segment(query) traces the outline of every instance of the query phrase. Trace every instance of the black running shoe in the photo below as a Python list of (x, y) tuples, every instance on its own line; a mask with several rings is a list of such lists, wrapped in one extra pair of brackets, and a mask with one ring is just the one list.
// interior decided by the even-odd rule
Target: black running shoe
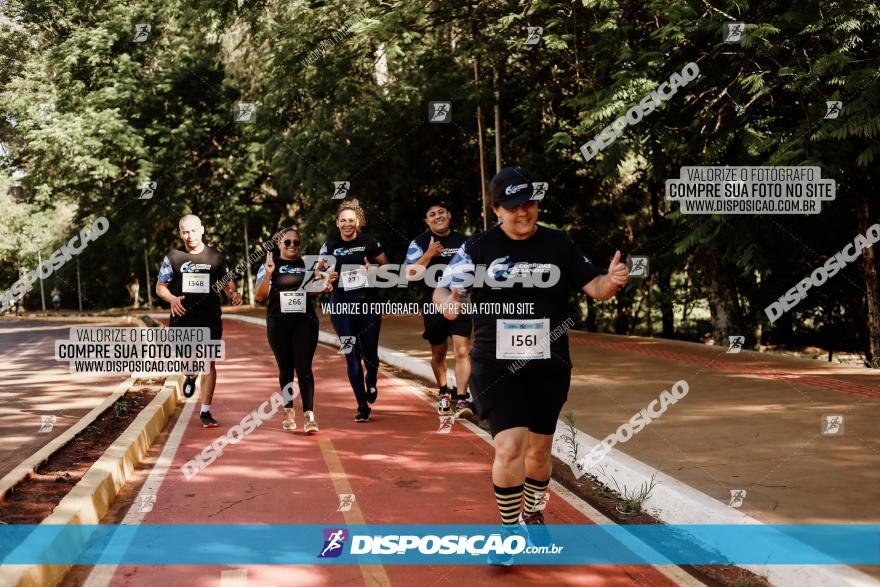
[(210, 428), (217, 427), (219, 424), (213, 417), (209, 411), (200, 413), (200, 420), (203, 428)]
[(530, 512), (522, 512), (522, 522), (526, 527), (530, 542), (535, 546), (546, 546), (550, 544), (552, 540), (550, 533), (546, 528), (544, 518), (541, 511)]
[(367, 407), (362, 407), (364, 408), (359, 407), (355, 418), (355, 422), (362, 423), (368, 422), (370, 419), (371, 408)]
[(190, 376), (186, 376), (183, 384), (182, 389), (183, 394), (186, 398), (190, 398), (194, 395), (196, 387), (196, 377)]
[(366, 393), (366, 398), (369, 404), (373, 404), (377, 400), (378, 394), (376, 386), (372, 385), (367, 388)]
[(452, 411), (451, 399), (449, 395), (445, 394), (440, 394), (437, 408), (438, 414), (443, 415), (450, 415)]

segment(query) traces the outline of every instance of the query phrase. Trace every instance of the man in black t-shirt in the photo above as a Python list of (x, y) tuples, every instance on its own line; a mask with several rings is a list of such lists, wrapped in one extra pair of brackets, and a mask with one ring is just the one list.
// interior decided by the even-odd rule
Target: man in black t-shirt
[[(479, 415), (488, 420), (496, 448), (492, 474), (496, 500), (503, 523), (502, 533), (514, 533), (518, 521), (523, 520), (533, 543), (544, 545), (550, 541), (539, 505), (549, 483), (552, 468), (551, 447), (556, 424), (569, 389), (571, 368), (566, 330), (575, 323), (567, 314), (569, 292), (581, 291), (598, 300), (611, 299), (628, 280), (628, 271), (617, 250), (606, 274), (601, 274), (565, 233), (538, 225), (538, 202), (543, 199), (547, 184), (532, 182), (521, 168), (503, 168), (490, 183), (493, 208), (501, 224), (469, 239), (454, 256), (433, 296), (436, 304), (443, 306), (446, 317), (451, 320), (461, 314), (461, 294), (470, 288), (475, 328), (470, 386)], [(511, 556), (490, 557), (490, 563), (511, 565)]]
[[(164, 259), (157, 278), (156, 295), (170, 304), (171, 314), (168, 327), (206, 327), (210, 329), (211, 340), (220, 340), (222, 336), (221, 306), (219, 293), (214, 286), (226, 275), (225, 257), (213, 247), (205, 245), (202, 240), (204, 229), (199, 218), (194, 215), (184, 215), (179, 222), (179, 233), (185, 247), (170, 251)], [(209, 372), (202, 376), (200, 421), (203, 427), (216, 427), (218, 423), (211, 414), (210, 407), (216, 383), (216, 368), (212, 360)], [(242, 301), (233, 280), (228, 280), (223, 290), (233, 305), (240, 305)], [(187, 374), (183, 388), (185, 397), (191, 397), (195, 390), (196, 374)]]
[[(470, 317), (462, 316), (452, 321), (446, 320), (441, 313), (425, 312), (423, 316), (424, 329), (422, 338), (428, 341), (431, 347), (431, 366), (439, 388), (438, 414), (449, 415), (454, 411), (457, 418), (470, 416), (472, 412), (468, 396), (468, 382), (470, 375), (470, 337), (472, 326)], [(431, 198), (424, 204), (425, 216), (424, 220), (429, 228), (410, 242), (406, 258), (408, 279), (421, 281), (423, 306), (432, 303), (433, 285), (438, 282), (438, 274), (452, 259), (459, 248), (467, 239), (464, 235), (451, 229), (451, 216), (448, 205), (439, 198)], [(447, 385), (447, 360), (448, 340), (451, 335), (456, 362), (455, 369), (456, 386), (450, 389)]]

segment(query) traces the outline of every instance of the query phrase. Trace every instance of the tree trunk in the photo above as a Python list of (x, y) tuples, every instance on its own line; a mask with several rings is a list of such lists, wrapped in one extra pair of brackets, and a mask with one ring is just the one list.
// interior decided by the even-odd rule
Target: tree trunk
[(662, 327), (662, 337), (667, 338), (674, 338), (675, 334), (674, 327), (674, 308), (671, 287), (671, 282), (672, 272), (665, 267), (657, 273), (658, 279), (658, 285), (660, 292), (660, 298), (659, 305), (661, 313)]
[(494, 107), (495, 144), (496, 174), (500, 171), (502, 167), (501, 138), (501, 124), (500, 101), (500, 67), (496, 64), (493, 68)]
[(595, 303), (593, 299), (587, 296), (587, 302), (588, 312), (586, 322), (586, 327), (587, 331), (592, 332), (596, 332), (597, 330), (596, 318)]
[[(877, 262), (876, 250), (872, 246), (864, 248), (862, 254), (863, 258), (862, 262), (866, 293), (868, 346), (867, 351), (868, 359), (873, 362), (875, 358), (880, 357), (880, 285), (878, 285)], [(860, 233), (864, 234), (870, 225), (871, 219), (870, 205), (863, 192), (859, 191), (857, 195), (856, 208)]]
[(488, 190), (488, 181), (486, 163), (486, 154), (484, 140), (483, 118), (481, 106), (480, 78), (481, 70), (481, 57), (477, 55), (474, 62), (474, 77), (477, 93), (476, 112), (479, 153), (481, 184), (482, 204), (483, 229), (488, 230), (492, 211), (491, 213)]
[(745, 327), (736, 288), (734, 268), (726, 266), (717, 251), (706, 251), (701, 260), (704, 273), (704, 281), (713, 324), (713, 336), (717, 346), (727, 346), (729, 342), (728, 336), (747, 336), (746, 346), (751, 346), (751, 333)]
[[(659, 295), (659, 307), (661, 312), (662, 332), (662, 338), (674, 338), (674, 313), (673, 294), (671, 290), (672, 264), (667, 262), (657, 263), (661, 268), (656, 274), (658, 283)], [(652, 173), (649, 177), (648, 188), (650, 197), (652, 221), (652, 235), (666, 233), (668, 223), (665, 217), (661, 212), (661, 196), (664, 192), (665, 184), (657, 179)], [(654, 141), (654, 151), (659, 153), (662, 149), (658, 141)], [(653, 326), (649, 319), (649, 334), (653, 336)], [(650, 315), (650, 303), (649, 305), (649, 317)]]
[(616, 334), (624, 335), (629, 334), (629, 327), (631, 322), (632, 300), (626, 300), (621, 296), (616, 296), (616, 313), (614, 329)]

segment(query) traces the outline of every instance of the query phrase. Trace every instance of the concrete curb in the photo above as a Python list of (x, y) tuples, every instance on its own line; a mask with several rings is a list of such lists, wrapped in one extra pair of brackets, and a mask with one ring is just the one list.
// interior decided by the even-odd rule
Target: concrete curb
[(128, 390), (137, 378), (135, 373), (126, 380), (120, 383), (114, 391), (98, 405), (82, 417), (74, 424), (17, 466), (0, 480), (0, 502), (4, 495), (15, 485), (29, 476), (38, 466), (44, 462), (55, 452), (70, 441), (90, 424)]
[[(735, 509), (613, 448), (603, 459), (602, 471), (596, 475), (601, 482), (613, 485), (613, 478), (620, 487), (635, 488), (650, 482), (653, 475), (657, 483), (644, 508), (656, 518), (667, 524), (762, 524), (762, 522)], [(864, 587), (880, 585), (876, 579), (851, 567), (843, 565), (737, 565), (766, 578), (773, 584), (782, 587), (823, 587), (829, 585), (846, 585), (856, 587)], [(433, 375), (429, 364), (394, 350), (379, 346), (379, 356), (381, 361), (410, 373), (417, 377), (433, 381)], [(565, 462), (570, 462), (560, 436), (566, 425), (560, 420), (557, 424), (557, 430), (553, 445), (553, 454)], [(576, 442), (587, 451), (601, 441), (578, 429)], [(228, 318), (265, 327), (265, 319), (246, 316), (224, 315)], [(319, 330), (319, 342), (338, 347), (337, 335)]]
[[(61, 501), (54, 510), (41, 524), (63, 526), (70, 524), (82, 524), (97, 525), (109, 509), (111, 503), (144, 457), (152, 443), (165, 426), (176, 408), (178, 402), (183, 400), (181, 388), (183, 380), (182, 375), (175, 378), (169, 377), (159, 392), (150, 403), (92, 466), (77, 484)], [(0, 584), (21, 587), (50, 587), (60, 584), (71, 565), (32, 564), (28, 565), (0, 565)], [(77, 544), (70, 544), (72, 536), (65, 534), (63, 547), (66, 552), (82, 550), (89, 540), (88, 531), (77, 534), (81, 541)], [(27, 539), (17, 550), (26, 551), (30, 550)]]
[(0, 502), (11, 488), (32, 474), (37, 467), (47, 460), (50, 456), (67, 443), (88, 426), (130, 388), (136, 379), (133, 375), (127, 380), (120, 383), (114, 391), (99, 404), (70, 427), (41, 448), (35, 453), (20, 463), (11, 471), (0, 480)]
[[(634, 489), (651, 482), (652, 477), (657, 483), (650, 496), (645, 502), (644, 509), (658, 520), (671, 525), (703, 524), (735, 525), (764, 523), (737, 510), (614, 448), (604, 458), (601, 465), (589, 471), (605, 486)], [(846, 585), (863, 587), (880, 585), (876, 579), (851, 567), (843, 565), (737, 565), (769, 580), (771, 584), (783, 587), (823, 587), (829, 585)], [(563, 438), (566, 425), (559, 420), (553, 443), (553, 455), (567, 463), (571, 460)], [(580, 450), (585, 452), (602, 441), (578, 430), (576, 439)], [(802, 552), (808, 550), (807, 546), (797, 545)]]

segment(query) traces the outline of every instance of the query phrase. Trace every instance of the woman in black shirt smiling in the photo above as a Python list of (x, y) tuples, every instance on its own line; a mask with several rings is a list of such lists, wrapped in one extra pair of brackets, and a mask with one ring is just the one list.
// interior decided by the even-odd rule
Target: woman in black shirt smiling
[[(264, 265), (258, 270), (256, 296), (259, 302), (267, 300), (267, 337), (279, 368), (279, 384), (282, 390), (293, 383), (295, 373), (298, 381), (304, 413), (304, 430), (306, 434), (318, 431), (314, 410), (314, 379), (312, 371), (312, 362), (318, 342), (319, 323), (310, 298), (320, 292), (313, 287), (306, 289), (310, 273), (300, 255), (301, 242), (299, 232), (291, 227), (281, 230), (281, 240), (278, 245), (278, 250), (268, 253)], [(292, 397), (284, 408), (285, 416), (282, 426), (284, 430), (296, 430), (295, 411)], [(332, 291), (332, 282), (328, 279), (322, 291)]]
[(387, 264), (388, 259), (381, 244), (373, 237), (363, 232), (366, 221), (365, 215), (357, 200), (343, 201), (337, 212), (336, 222), (340, 235), (328, 238), (319, 251), (321, 256), (332, 255), (338, 277), (338, 284), (331, 297), (331, 305), (352, 308), (348, 311), (332, 312), (331, 321), (340, 340), (347, 365), (347, 373), (358, 405), (355, 422), (369, 422), (371, 410), (370, 405), (378, 399), (377, 383), (379, 363), (378, 344), (382, 315), (370, 310), (370, 305), (379, 299), (375, 288), (368, 285), (367, 266), (372, 263)]

